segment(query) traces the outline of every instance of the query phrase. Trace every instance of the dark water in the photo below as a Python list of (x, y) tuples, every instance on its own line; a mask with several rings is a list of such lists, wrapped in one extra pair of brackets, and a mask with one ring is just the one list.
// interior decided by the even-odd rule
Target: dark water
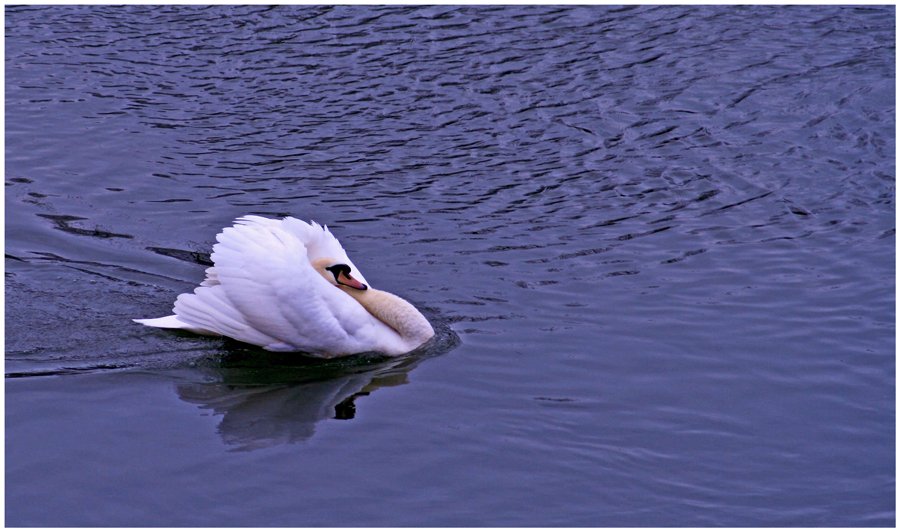
[[(895, 8), (883, 7), (183, 7), (6, 7), (6, 525), (318, 526), (566, 525), (893, 526), (895, 517), (895, 48)], [(260, 353), (226, 341), (144, 328), (129, 320), (168, 314), (175, 296), (199, 283), (216, 232), (247, 213), (312, 219), (330, 225), (372, 284), (415, 301), (441, 329), (438, 346), (399, 360), (360, 358), (328, 364)]]

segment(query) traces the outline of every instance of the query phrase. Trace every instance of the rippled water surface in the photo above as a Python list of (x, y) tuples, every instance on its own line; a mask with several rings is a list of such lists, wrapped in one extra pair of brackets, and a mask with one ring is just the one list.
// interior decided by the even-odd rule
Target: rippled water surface
[[(529, 525), (891, 526), (895, 517), (894, 203), (895, 199), (894, 7), (336, 7), (6, 7), (6, 525), (354, 526)], [(327, 223), (372, 284), (412, 300), (440, 329), (437, 345), (403, 359), (356, 358), (328, 363), (287, 355), (268, 355), (233, 342), (141, 327), (130, 318), (167, 315), (176, 296), (201, 281), (217, 231), (249, 213)]]

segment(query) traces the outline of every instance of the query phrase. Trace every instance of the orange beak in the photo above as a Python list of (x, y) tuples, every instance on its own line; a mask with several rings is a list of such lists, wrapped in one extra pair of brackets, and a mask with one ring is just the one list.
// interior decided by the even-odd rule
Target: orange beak
[(367, 286), (347, 274), (340, 272), (336, 278), (337, 283), (343, 285), (351, 287), (360, 290), (366, 290)]

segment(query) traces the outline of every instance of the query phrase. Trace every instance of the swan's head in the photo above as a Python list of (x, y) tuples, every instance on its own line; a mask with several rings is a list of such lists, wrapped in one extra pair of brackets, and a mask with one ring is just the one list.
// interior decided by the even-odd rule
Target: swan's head
[(340, 263), (336, 259), (328, 258), (320, 258), (315, 260), (311, 263), (314, 269), (328, 281), (335, 286), (345, 286), (359, 290), (365, 290), (369, 287), (352, 277), (351, 272), (352, 268), (346, 264)]

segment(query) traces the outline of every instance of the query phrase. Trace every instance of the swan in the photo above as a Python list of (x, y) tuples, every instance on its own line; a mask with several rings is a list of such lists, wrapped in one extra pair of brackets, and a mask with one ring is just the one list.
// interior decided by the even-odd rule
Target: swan
[(327, 227), (290, 217), (279, 220), (250, 215), (239, 218), (217, 235), (212, 255), (213, 266), (206, 270), (206, 278), (193, 292), (178, 295), (172, 314), (164, 317), (132, 320), (151, 327), (185, 330), (204, 335), (225, 336), (272, 351), (281, 352), (302, 351), (311, 355), (326, 358), (375, 351), (391, 355), (406, 353), (420, 346), (434, 335), (434, 330), (426, 318), (411, 304), (398, 296), (372, 288)]

